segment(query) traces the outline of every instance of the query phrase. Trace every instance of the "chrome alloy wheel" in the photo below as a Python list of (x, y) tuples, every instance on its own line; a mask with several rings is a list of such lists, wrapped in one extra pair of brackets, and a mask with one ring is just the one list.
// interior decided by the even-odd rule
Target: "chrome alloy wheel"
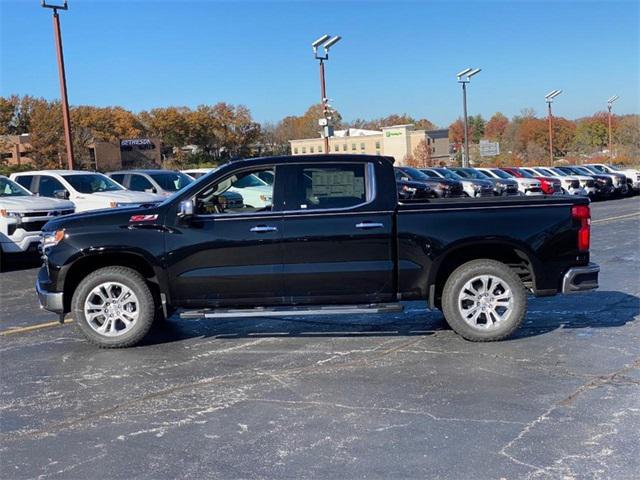
[(95, 287), (87, 296), (84, 305), (84, 312), (85, 318), (90, 327), (101, 335), (111, 337), (123, 335), (131, 329), (138, 318), (139, 312), (139, 302), (135, 294), (130, 288), (119, 282), (105, 282)]
[(488, 330), (499, 327), (502, 321), (508, 318), (513, 309), (513, 295), (509, 286), (500, 278), (493, 275), (480, 275), (468, 280), (458, 295), (458, 309), (464, 321), (472, 327), (477, 329)]

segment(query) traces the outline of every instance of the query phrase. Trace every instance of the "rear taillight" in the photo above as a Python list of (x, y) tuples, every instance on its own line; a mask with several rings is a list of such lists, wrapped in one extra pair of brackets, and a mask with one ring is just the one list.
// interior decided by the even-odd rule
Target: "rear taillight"
[(573, 206), (571, 210), (572, 219), (573, 218), (580, 221), (580, 227), (578, 231), (577, 242), (579, 251), (588, 251), (590, 246), (590, 206), (581, 205), (579, 206)]
[(546, 180), (540, 178), (541, 188), (545, 194), (553, 194), (554, 190), (552, 184)]

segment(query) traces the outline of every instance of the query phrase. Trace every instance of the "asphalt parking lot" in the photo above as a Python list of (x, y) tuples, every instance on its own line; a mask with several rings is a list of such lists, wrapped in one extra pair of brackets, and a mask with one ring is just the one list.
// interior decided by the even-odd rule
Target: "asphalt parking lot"
[(55, 315), (39, 310), (33, 289), (36, 270), (34, 262), (19, 262), (0, 275), (0, 478), (35, 478), (449, 478), (453, 479), (526, 478), (637, 478), (640, 471), (640, 196), (593, 204), (592, 259), (601, 265), (600, 290), (588, 294), (531, 299), (526, 323), (512, 340), (489, 344), (467, 343), (445, 327), (441, 315), (410, 302), (404, 315), (300, 318), (233, 321), (170, 321), (141, 347), (116, 351), (99, 350), (85, 342), (72, 324), (31, 329), (56, 320)]

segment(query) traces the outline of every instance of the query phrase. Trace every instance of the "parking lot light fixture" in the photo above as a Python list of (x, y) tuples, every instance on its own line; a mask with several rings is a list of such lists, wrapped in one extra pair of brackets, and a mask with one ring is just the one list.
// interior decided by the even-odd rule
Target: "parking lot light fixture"
[(53, 17), (54, 39), (56, 47), (57, 58), (61, 95), (61, 102), (62, 108), (64, 133), (67, 155), (67, 165), (69, 170), (73, 170), (74, 160), (74, 155), (72, 141), (70, 119), (67, 91), (66, 80), (62, 42), (58, 10), (68, 10), (68, 5), (67, 0), (64, 0), (63, 4), (50, 4), (42, 0), (40, 5), (44, 8), (48, 8), (53, 10)]
[(612, 163), (614, 157), (613, 153), (612, 130), (612, 105), (619, 97), (617, 94), (608, 99), (607, 103), (608, 113), (608, 148), (609, 152), (610, 164)]
[(470, 82), (471, 77), (475, 75), (481, 71), (481, 68), (466, 68), (456, 75), (458, 82), (462, 84), (463, 100), (464, 135), (464, 152), (462, 164), (463, 167), (469, 167), (470, 163), (469, 156), (468, 131), (467, 99), (466, 88), (466, 84)]
[(550, 157), (549, 162), (549, 166), (553, 166), (553, 133), (552, 126), (553, 122), (552, 109), (551, 105), (556, 97), (562, 93), (562, 90), (553, 90), (544, 96), (548, 106), (548, 124), (549, 146), (549, 155)]
[[(320, 74), (321, 102), (323, 113), (323, 117), (319, 119), (319, 124), (322, 128), (322, 136), (324, 140), (324, 153), (329, 155), (329, 137), (333, 136), (333, 127), (331, 121), (329, 99), (326, 94), (326, 86), (324, 62), (329, 59), (329, 49), (342, 39), (341, 35), (332, 37), (326, 33), (312, 43), (312, 47), (315, 59), (319, 60)], [(322, 46), (323, 53), (318, 52)]]

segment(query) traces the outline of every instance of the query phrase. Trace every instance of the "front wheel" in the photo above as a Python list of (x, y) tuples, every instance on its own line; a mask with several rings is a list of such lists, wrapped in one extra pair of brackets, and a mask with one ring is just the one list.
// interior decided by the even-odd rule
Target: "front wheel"
[(156, 309), (151, 291), (144, 278), (136, 271), (125, 267), (115, 266), (102, 268), (93, 272), (80, 282), (73, 296), (71, 307), (74, 318), (84, 336), (92, 343), (102, 348), (121, 348), (133, 346), (141, 341), (149, 331), (153, 323)]
[(527, 297), (525, 289), (519, 277), (506, 264), (490, 259), (481, 259), (468, 262), (460, 266), (450, 275), (445, 284), (442, 297), (443, 312), (446, 320), (453, 330), (465, 339), (472, 341), (496, 341), (509, 337), (520, 325), (525, 317), (527, 305)]

